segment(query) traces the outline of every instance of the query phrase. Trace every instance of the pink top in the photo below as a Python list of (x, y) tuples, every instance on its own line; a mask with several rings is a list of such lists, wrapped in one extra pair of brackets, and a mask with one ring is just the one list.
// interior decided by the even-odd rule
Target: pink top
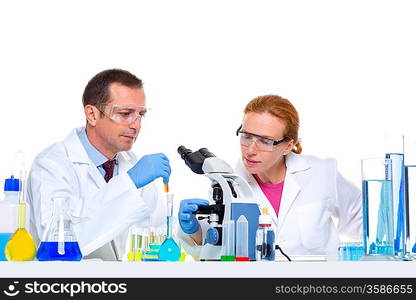
[(261, 189), (273, 207), (276, 213), (276, 217), (278, 214), (280, 206), (282, 194), (283, 191), (284, 181), (281, 182), (276, 184), (268, 184), (261, 181), (258, 176), (254, 174), (254, 177), (258, 183)]

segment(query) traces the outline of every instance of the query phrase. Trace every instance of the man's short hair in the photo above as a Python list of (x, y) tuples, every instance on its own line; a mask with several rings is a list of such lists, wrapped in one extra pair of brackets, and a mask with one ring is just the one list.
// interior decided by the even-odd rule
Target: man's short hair
[(134, 75), (127, 71), (120, 69), (108, 69), (110, 70), (105, 70), (97, 74), (89, 81), (84, 90), (83, 97), (82, 95), (83, 106), (90, 105), (100, 108), (107, 103), (110, 97), (110, 92), (109, 88), (112, 83), (118, 83), (125, 86), (132, 88), (136, 88), (140, 89), (143, 87), (142, 80), (138, 78)]

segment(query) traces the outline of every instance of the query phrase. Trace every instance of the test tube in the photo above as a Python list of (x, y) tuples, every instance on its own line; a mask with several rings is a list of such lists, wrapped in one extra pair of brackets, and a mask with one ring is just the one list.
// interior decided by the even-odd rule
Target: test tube
[(245, 216), (243, 215), (239, 215), (241, 216), (237, 219), (236, 232), (236, 261), (249, 261), (248, 246), (248, 222)]
[(171, 238), (172, 236), (172, 225), (173, 207), (173, 194), (171, 193), (166, 193), (167, 205), (167, 238)]
[(406, 179), (406, 203), (409, 211), (408, 218), (408, 229), (409, 237), (407, 243), (409, 246), (407, 250), (410, 252), (414, 259), (416, 259), (416, 165), (405, 165)]
[(394, 244), (394, 251), (396, 255), (401, 259), (405, 259), (407, 254), (406, 243), (408, 240), (406, 227), (407, 215), (407, 208), (405, 204), (405, 179), (404, 156), (402, 153), (387, 153), (386, 156), (387, 159), (391, 159), (392, 163), (392, 188), (393, 192), (392, 196), (393, 200), (393, 208)]
[(221, 261), (235, 261), (235, 225), (234, 220), (223, 221), (223, 235), (222, 252)]

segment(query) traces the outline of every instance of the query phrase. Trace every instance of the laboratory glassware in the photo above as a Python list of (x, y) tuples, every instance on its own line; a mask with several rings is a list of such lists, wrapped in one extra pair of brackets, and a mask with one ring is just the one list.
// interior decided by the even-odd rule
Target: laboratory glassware
[(5, 180), (4, 189), (5, 198), (2, 200), (0, 200), (0, 261), (6, 261), (5, 250), (6, 245), (10, 238), (17, 229), (18, 227), (18, 216), (20, 180), (16, 178), (12, 175), (11, 177)]
[(166, 193), (168, 213), (167, 218), (167, 237), (160, 247), (158, 252), (159, 260), (164, 261), (179, 261), (181, 254), (181, 250), (173, 238), (172, 233), (172, 228), (173, 206), (173, 194), (169, 193)]
[(264, 207), (266, 208), (261, 209), (262, 213), (259, 217), (259, 225), (256, 234), (256, 261), (275, 261), (275, 234), (273, 229), (271, 216), (268, 213), (268, 208)]
[(393, 223), (394, 245), (394, 251), (396, 256), (401, 259), (406, 260), (408, 259), (408, 251), (406, 243), (409, 241), (408, 236), (408, 228), (407, 224), (408, 208), (405, 201), (405, 178), (404, 157), (404, 153), (387, 153), (385, 158), (391, 159), (392, 165), (392, 188), (393, 210)]
[[(22, 159), (20, 169), (20, 182), (21, 186), (19, 190), (18, 220), (18, 227), (14, 234), (10, 238), (6, 245), (5, 251), (5, 255), (8, 261), (28, 261), (33, 260), (36, 254), (36, 245), (33, 238), (30, 234), (26, 229), (26, 172), (25, 168), (24, 159)], [(18, 156), (23, 157), (23, 153), (20, 151), (15, 155)]]
[(384, 158), (369, 158), (361, 160), (362, 186), (363, 214), (363, 229), (364, 255), (361, 260), (395, 260), (394, 253), (394, 235), (393, 212), (392, 167), (392, 160)]
[(81, 251), (72, 226), (72, 220), (68, 213), (69, 198), (58, 196), (52, 198), (53, 204), (53, 213), (45, 232), (37, 252), (37, 259), (40, 261), (55, 261), (59, 260), (64, 261), (79, 261), (82, 257)]
[(234, 220), (231, 219), (223, 222), (222, 243), (222, 248), (221, 261), (235, 261), (236, 259), (235, 248), (235, 224)]
[(236, 226), (236, 261), (249, 261), (248, 244), (248, 223), (247, 218), (243, 215), (239, 215), (241, 216), (237, 219)]

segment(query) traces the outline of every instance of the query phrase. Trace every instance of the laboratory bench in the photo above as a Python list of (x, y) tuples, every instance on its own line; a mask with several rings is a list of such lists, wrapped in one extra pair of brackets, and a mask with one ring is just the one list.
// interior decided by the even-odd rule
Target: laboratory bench
[(83, 260), (79, 262), (42, 262), (38, 261), (20, 262), (0, 262), (0, 278), (147, 278), (246, 278), (326, 278), (330, 277), (349, 278), (359, 277), (374, 278), (416, 278), (416, 261), (326, 261), (316, 260), (307, 261), (241, 262), (219, 262), (215, 261), (195, 262), (114, 262), (90, 260)]

